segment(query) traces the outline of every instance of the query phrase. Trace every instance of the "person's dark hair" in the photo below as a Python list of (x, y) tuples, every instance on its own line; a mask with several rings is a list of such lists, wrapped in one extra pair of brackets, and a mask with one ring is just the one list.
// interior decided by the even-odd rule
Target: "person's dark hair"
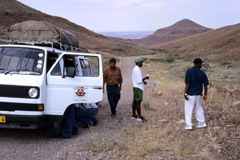
[(115, 58), (111, 58), (109, 61), (110, 64), (111, 62), (116, 64), (116, 59)]

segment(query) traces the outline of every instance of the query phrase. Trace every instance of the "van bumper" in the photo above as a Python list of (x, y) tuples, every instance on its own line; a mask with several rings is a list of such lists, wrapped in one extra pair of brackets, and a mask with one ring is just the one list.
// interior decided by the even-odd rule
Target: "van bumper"
[(61, 122), (62, 116), (48, 115), (31, 115), (25, 116), (27, 115), (4, 115), (0, 114), (0, 116), (5, 116), (6, 120), (6, 122), (4, 123), (0, 123), (0, 128), (4, 128), (21, 129), (37, 129), (44, 126), (48, 125), (51, 123), (57, 123)]

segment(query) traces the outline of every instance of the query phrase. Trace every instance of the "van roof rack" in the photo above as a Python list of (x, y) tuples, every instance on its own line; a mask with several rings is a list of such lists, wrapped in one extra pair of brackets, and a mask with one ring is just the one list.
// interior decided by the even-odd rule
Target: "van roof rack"
[[(37, 38), (35, 37), (41, 38), (41, 37), (37, 36), (36, 37), (30, 36), (22, 37), (24, 36), (0, 36), (0, 42), (10, 44), (30, 45), (37, 46), (41, 46), (54, 48), (66, 51), (68, 50), (74, 51), (78, 51), (87, 52), (87, 49), (83, 47), (79, 46), (70, 46), (70, 45), (59, 42), (57, 42), (51, 41), (52, 37), (42, 37), (43, 39), (51, 39), (49, 40), (39, 41), (35, 41), (31, 39)], [(22, 39), (20, 40), (15, 40), (17, 39)]]

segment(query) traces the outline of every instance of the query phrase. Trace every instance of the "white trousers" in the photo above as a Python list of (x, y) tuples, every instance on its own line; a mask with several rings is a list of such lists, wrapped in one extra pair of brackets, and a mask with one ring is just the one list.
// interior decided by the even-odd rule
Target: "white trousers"
[(198, 121), (198, 122), (203, 123), (205, 122), (204, 112), (201, 104), (202, 102), (202, 97), (200, 95), (196, 96), (192, 96), (188, 95), (189, 100), (185, 100), (185, 120), (186, 124), (192, 126), (192, 113), (194, 108), (195, 108), (195, 112), (196, 118)]

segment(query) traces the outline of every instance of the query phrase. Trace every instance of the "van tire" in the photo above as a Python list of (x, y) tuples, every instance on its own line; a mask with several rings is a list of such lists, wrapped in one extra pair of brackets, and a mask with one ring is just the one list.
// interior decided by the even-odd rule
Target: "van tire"
[(46, 136), (50, 138), (54, 138), (60, 135), (61, 131), (61, 123), (51, 123), (46, 129)]

